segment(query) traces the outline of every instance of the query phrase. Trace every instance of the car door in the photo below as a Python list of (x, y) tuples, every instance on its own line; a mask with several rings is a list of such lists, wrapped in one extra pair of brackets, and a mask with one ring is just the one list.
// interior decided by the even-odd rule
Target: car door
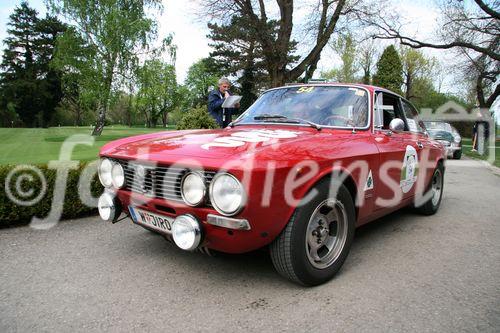
[(401, 107), (404, 113), (406, 123), (407, 127), (403, 133), (404, 140), (408, 147), (413, 147), (413, 150), (416, 154), (416, 162), (413, 168), (413, 170), (403, 169), (401, 177), (403, 182), (407, 182), (406, 186), (408, 190), (406, 194), (407, 197), (414, 196), (416, 192), (416, 188), (415, 184), (419, 177), (424, 177), (424, 184), (426, 184), (430, 178), (431, 173), (427, 172), (427, 168), (423, 168), (424, 164), (432, 160), (430, 148), (430, 140), (423, 123), (419, 118), (417, 110), (411, 103), (404, 99), (401, 99)]
[(391, 207), (398, 206), (406, 196), (402, 191), (400, 186), (401, 176), (401, 172), (407, 149), (406, 134), (401, 132), (397, 133), (390, 130), (389, 125), (392, 120), (396, 118), (404, 119), (399, 96), (385, 92), (376, 92), (374, 112), (374, 139), (379, 151), (380, 167), (375, 177), (375, 193), (376, 197), (375, 206), (375, 210), (385, 209)]

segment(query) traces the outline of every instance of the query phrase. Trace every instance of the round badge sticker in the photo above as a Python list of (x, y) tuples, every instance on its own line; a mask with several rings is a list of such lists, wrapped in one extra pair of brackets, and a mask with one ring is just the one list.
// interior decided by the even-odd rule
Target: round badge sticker
[(418, 171), (418, 159), (417, 152), (413, 146), (407, 145), (401, 172), (400, 186), (404, 194), (410, 191), (417, 179)]

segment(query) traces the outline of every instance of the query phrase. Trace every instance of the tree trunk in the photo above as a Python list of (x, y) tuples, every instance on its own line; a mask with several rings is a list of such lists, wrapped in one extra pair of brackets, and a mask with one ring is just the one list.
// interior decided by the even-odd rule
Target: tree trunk
[(130, 95), (128, 101), (128, 103), (126, 115), (126, 122), (127, 126), (131, 127), (132, 125), (131, 112), (132, 114), (132, 95)]
[(151, 127), (150, 119), (148, 115), (147, 109), (145, 109), (144, 108), (143, 113), (145, 117), (146, 124), (145, 124), (147, 128)]
[(163, 111), (162, 114), (162, 123), (164, 128), (168, 127), (167, 126), (168, 120), (168, 113), (167, 111)]
[(101, 105), (97, 121), (92, 133), (92, 136), (100, 136), (102, 133), (105, 123), (105, 111), (103, 107)]
[(284, 71), (283, 71), (276, 67), (279, 67), (275, 65), (269, 70), (270, 77), (271, 81), (270, 79), (271, 88), (278, 87), (284, 85), (286, 82), (285, 75)]
[(405, 81), (406, 90), (405, 97), (408, 101), (412, 96), (411, 97), (412, 81), (412, 76), (408, 74), (406, 78), (406, 83)]
[(316, 58), (313, 59), (311, 63), (307, 68), (305, 72), (304, 80), (304, 83), (306, 83), (313, 78), (314, 73), (317, 68), (317, 65), (320, 59), (320, 54), (318, 53)]
[(365, 69), (364, 70), (363, 83), (363, 84), (367, 84), (367, 85), (371, 84), (370, 80), (371, 74), (369, 70)]
[(132, 80), (130, 80), (129, 87), (129, 95), (127, 112), (126, 117), (127, 118), (126, 121), (128, 126), (131, 127), (132, 127), (132, 113), (133, 91), (133, 87)]
[(80, 107), (78, 105), (77, 107), (76, 114), (76, 118), (75, 120), (76, 126), (81, 126), (81, 114), (82, 112)]
[(106, 116), (107, 112), (109, 108), (109, 102), (112, 82), (113, 80), (113, 75), (114, 61), (110, 61), (107, 65), (105, 81), (102, 101), (101, 102), (101, 106), (96, 124), (92, 133), (93, 136), (100, 136), (104, 128)]

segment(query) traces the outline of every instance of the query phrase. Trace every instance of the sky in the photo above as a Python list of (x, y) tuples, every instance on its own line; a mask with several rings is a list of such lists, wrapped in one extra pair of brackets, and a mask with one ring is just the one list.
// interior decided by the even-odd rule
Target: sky
[[(193, 1), (163, 0), (164, 9), (162, 14), (158, 16), (160, 38), (172, 33), (174, 37), (174, 42), (177, 46), (177, 56), (176, 67), (178, 80), (181, 84), (185, 79), (188, 68), (199, 59), (209, 56), (210, 48), (208, 44), (206, 22), (201, 22), (195, 13), (196, 12)], [(393, 0), (391, 5), (399, 10), (406, 19), (405, 32), (423, 39), (432, 37), (436, 29), (438, 14), (435, 8), (433, 0)], [(4, 40), (7, 35), (6, 29), (9, 16), (21, 0), (0, 0), (0, 40)], [(318, 67), (318, 73), (330, 69), (341, 61), (330, 47), (326, 47), (323, 52)], [(453, 52), (428, 49), (422, 49), (427, 55), (436, 57), (444, 64), (453, 62)], [(449, 75), (444, 80), (442, 91), (456, 93), (460, 91), (456, 84), (453, 76)], [(46, 11), (43, 0), (28, 0), (30, 6), (34, 8), (44, 17)], [(299, 19), (307, 13), (300, 8), (294, 12)], [(390, 42), (379, 41), (382, 45)]]
[[(159, 28), (159, 36), (166, 36), (172, 32), (174, 36), (174, 43), (178, 46), (176, 66), (178, 78), (181, 83), (184, 80), (188, 69), (191, 64), (200, 59), (209, 55), (210, 49), (208, 45), (209, 41), (206, 37), (207, 32), (206, 22), (201, 22), (195, 14), (196, 11), (192, 1), (163, 0), (164, 8), (162, 15), (158, 16)], [(423, 0), (415, 0), (411, 1), (406, 0), (397, 2), (404, 10), (405, 14), (410, 16), (412, 23), (412, 29), (419, 32), (419, 35), (430, 34), (432, 32), (436, 14), (428, 10), (428, 5), (429, 1)], [(6, 37), (7, 24), (9, 16), (17, 5), (22, 1), (19, 0), (2, 0), (0, 3), (0, 41)], [(319, 64), (319, 71), (330, 69), (333, 63), (338, 63), (339, 59), (328, 46), (323, 53), (322, 58)], [(45, 6), (42, 0), (28, 0), (30, 6), (34, 8), (43, 16), (46, 12)], [(300, 18), (301, 12), (299, 9), (295, 14)]]

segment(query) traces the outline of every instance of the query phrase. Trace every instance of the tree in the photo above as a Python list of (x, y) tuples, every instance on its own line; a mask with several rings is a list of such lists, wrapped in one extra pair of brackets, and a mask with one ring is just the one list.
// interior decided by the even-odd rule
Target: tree
[(135, 96), (132, 96), (122, 91), (117, 92), (119, 93), (114, 94), (113, 98), (113, 102), (111, 105), (108, 116), (110, 120), (113, 124), (118, 124), (129, 125), (129, 127), (132, 122), (132, 118), (133, 110), (132, 104)]
[(218, 81), (223, 74), (218, 66), (212, 58), (203, 58), (191, 65), (187, 73), (185, 84), (190, 92), (190, 106), (193, 107), (193, 106), (206, 104), (208, 96), (209, 89), (217, 87)]
[[(108, 109), (113, 87), (117, 80), (137, 64), (139, 53), (146, 49), (156, 35), (156, 26), (154, 20), (148, 17), (147, 8), (161, 8), (161, 1), (157, 0), (134, 1), (124, 0), (90, 1), (86, 0), (46, 0), (54, 13), (64, 15), (72, 24), (75, 29), (71, 36), (82, 39), (87, 47), (92, 48), (92, 52), (88, 53), (93, 56), (93, 64), (94, 80), (103, 83), (99, 88), (98, 108), (100, 112), (92, 135), (101, 135)], [(66, 45), (76, 45), (68, 42)], [(90, 89), (96, 87), (91, 85)]]
[[(336, 28), (341, 17), (345, 17), (355, 9), (348, 6), (346, 0), (338, 0), (334, 1), (322, 0), (319, 4), (310, 14), (312, 24), (310, 31), (314, 33), (314, 45), (302, 59), (295, 63), (290, 63), (290, 56), (293, 52), (296, 43), (292, 38), (292, 31), (294, 24), (294, 5), (293, 0), (276, 0), (278, 15), (275, 19), (271, 18), (273, 10), (266, 6), (266, 1), (258, 1), (244, 0), (240, 1), (221, 0), (205, 2), (203, 13), (211, 17), (227, 23), (234, 16), (242, 17), (248, 24), (248, 28), (250, 33), (249, 40), (254, 39), (262, 49), (262, 53), (265, 66), (270, 78), (270, 86), (279, 86), (287, 82), (298, 80), (303, 75), (304, 80), (310, 79), (316, 69), (322, 51), (327, 44)], [(352, 4), (359, 5), (359, 0)], [(273, 28), (276, 23), (277, 29)]]
[(403, 70), (401, 60), (398, 53), (396, 49), (393, 45), (389, 45), (384, 51), (377, 63), (377, 72), (373, 79), (374, 84), (387, 89), (393, 91), (397, 93), (401, 93), (401, 87), (403, 83), (402, 70)]
[(14, 104), (12, 103), (7, 103), (7, 105), (0, 107), (0, 126), (3, 127), (19, 127), (21, 124), (21, 120), (19, 119), (19, 115), (16, 113)]
[(102, 98), (101, 93), (104, 88), (104, 82), (100, 79), (102, 72), (102, 65), (96, 55), (96, 49), (92, 46), (87, 44), (77, 31), (73, 27), (69, 27), (67, 31), (57, 40), (57, 45), (55, 55), (52, 63), (52, 67), (56, 68), (63, 73), (62, 78), (62, 90), (63, 94), (62, 103), (74, 117), (74, 124), (78, 126), (82, 125), (83, 115), (94, 113), (99, 107), (99, 102)]
[(332, 79), (338, 82), (353, 83), (357, 81), (356, 74), (358, 72), (359, 68), (357, 57), (357, 50), (353, 39), (352, 34), (348, 33), (347, 34), (338, 38), (332, 46), (336, 51), (339, 55), (341, 60), (341, 64), (340, 68), (335, 68), (329, 71), (322, 73), (321, 77), (327, 79)]
[(372, 84), (372, 73), (376, 60), (377, 53), (378, 53), (376, 45), (374, 41), (370, 40), (362, 44), (359, 51), (360, 56), (359, 57), (359, 64), (363, 72), (362, 83), (367, 84)]
[(245, 109), (255, 101), (258, 93), (261, 88), (269, 84), (268, 80), (269, 76), (263, 61), (262, 47), (252, 36), (250, 26), (244, 17), (232, 16), (230, 23), (221, 25), (209, 23), (208, 26), (210, 30), (208, 37), (213, 41), (210, 45), (213, 49), (209, 56), (214, 60), (217, 67), (228, 76), (233, 76), (237, 77), (237, 82), (240, 87), (240, 91), (242, 98), (240, 105), (242, 109)]
[(431, 75), (436, 63), (435, 59), (426, 57), (421, 51), (406, 47), (401, 47), (400, 51), (402, 66), (404, 91), (406, 99), (411, 100), (417, 96), (413, 90), (414, 81), (423, 78), (429, 78)]
[[(57, 107), (57, 120), (56, 124), (60, 125), (62, 123), (65, 125), (82, 126), (84, 115), (88, 113), (89, 110), (81, 105), (80, 100), (80, 89), (78, 77), (78, 74), (70, 72), (66, 73), (63, 72), (61, 79), (61, 91), (62, 97), (58, 106)], [(57, 51), (56, 53), (53, 64), (57, 61)]]
[(470, 82), (476, 94), (476, 100), (477, 106), (481, 108), (490, 109), (497, 99), (500, 94), (500, 85), (497, 81), (500, 76), (500, 61), (495, 61), (483, 54), (478, 57), (474, 58), (465, 50), (462, 50), (462, 53), (466, 54), (466, 59), (462, 64), (462, 76), (465, 80)]
[(377, 38), (388, 39), (397, 39), (403, 45), (418, 49), (420, 48), (451, 49), (456, 51), (458, 56), (463, 60), (464, 73), (469, 77), (472, 72), (474, 76), (477, 104), (482, 108), (490, 108), (500, 94), (500, 85), (496, 82), (500, 72), (500, 35), (499, 30), (500, 14), (498, 2), (487, 3), (481, 0), (474, 0), (475, 6), (460, 0), (440, 1), (440, 24), (435, 34), (436, 40), (424, 41), (402, 33), (401, 17), (383, 13), (372, 23), (380, 29)]
[(173, 111), (180, 101), (180, 96), (178, 93), (175, 70), (174, 66), (163, 62), (157, 59), (152, 59), (145, 62), (137, 71), (137, 82), (138, 86), (137, 101), (137, 108), (142, 112), (145, 117), (146, 121), (148, 127), (155, 127), (160, 118), (164, 127), (167, 127), (167, 117), (169, 112)]
[(36, 91), (36, 81), (35, 54), (36, 26), (38, 22), (37, 13), (34, 9), (30, 8), (26, 2), (22, 2), (20, 6), (15, 8), (14, 13), (10, 15), (10, 19), (8, 25), (10, 27), (7, 31), (9, 35), (4, 41), (7, 47), (4, 51), (2, 66), (3, 71), (2, 76), (2, 85), (3, 105), (6, 106), (9, 101), (19, 115), (21, 120), (28, 126), (32, 126), (34, 122), (35, 116), (38, 112), (36, 107), (35, 96), (31, 91)]
[(42, 115), (43, 124), (47, 126), (54, 111), (59, 104), (63, 96), (62, 85), (62, 72), (52, 66), (52, 60), (54, 59), (57, 40), (67, 29), (67, 25), (63, 23), (53, 16), (48, 15), (45, 19), (40, 20), (37, 26), (38, 37), (36, 41), (36, 45), (38, 50), (38, 61), (39, 69), (42, 79), (39, 79), (38, 91), (39, 101), (39, 105)]
[(8, 37), (4, 40), (5, 48), (1, 65), (2, 71), (0, 78), (1, 90), (1, 99), (0, 106), (5, 110), (9, 110), (19, 114), (20, 119), (25, 126), (47, 126), (54, 111), (61, 98), (60, 73), (50, 67), (50, 63), (52, 59), (57, 38), (66, 30), (66, 26), (54, 17), (48, 16), (43, 19), (39, 19), (36, 11), (28, 6), (27, 2), (22, 2), (10, 16), (8, 24)]

